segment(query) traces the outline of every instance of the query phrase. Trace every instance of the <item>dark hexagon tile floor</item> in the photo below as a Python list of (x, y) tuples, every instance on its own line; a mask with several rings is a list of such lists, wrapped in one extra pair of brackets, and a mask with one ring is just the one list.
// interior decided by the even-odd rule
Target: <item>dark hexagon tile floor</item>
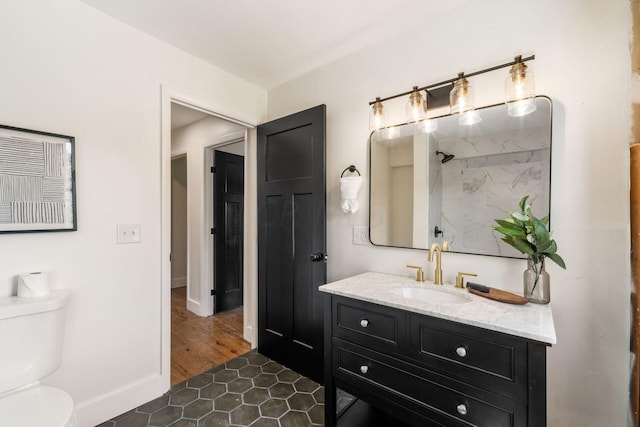
[(307, 427), (324, 425), (324, 391), (320, 385), (277, 363), (252, 350), (245, 354), (176, 385), (164, 395), (137, 408), (106, 422), (97, 427), (283, 427)]

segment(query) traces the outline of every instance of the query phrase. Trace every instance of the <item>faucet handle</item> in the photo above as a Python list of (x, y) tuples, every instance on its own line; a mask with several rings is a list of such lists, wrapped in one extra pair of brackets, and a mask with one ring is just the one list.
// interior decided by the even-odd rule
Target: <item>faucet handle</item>
[(458, 273), (456, 277), (456, 287), (459, 288), (464, 288), (464, 279), (463, 275), (472, 276), (477, 276), (477, 274), (476, 273), (462, 272), (458, 272)]
[(417, 269), (416, 276), (416, 281), (420, 282), (424, 282), (424, 273), (421, 266), (410, 265), (406, 265), (406, 267), (410, 268), (414, 268)]

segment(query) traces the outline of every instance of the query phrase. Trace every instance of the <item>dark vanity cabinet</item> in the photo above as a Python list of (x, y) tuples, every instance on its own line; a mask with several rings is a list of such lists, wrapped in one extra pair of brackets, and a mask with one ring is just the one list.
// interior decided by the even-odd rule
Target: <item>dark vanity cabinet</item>
[(411, 426), (488, 426), (493, 427), (546, 425), (546, 350), (547, 344), (460, 323), (328, 293), (325, 303), (325, 380), (326, 426), (336, 425), (335, 406), (335, 388), (340, 388), (366, 402), (371, 406)]

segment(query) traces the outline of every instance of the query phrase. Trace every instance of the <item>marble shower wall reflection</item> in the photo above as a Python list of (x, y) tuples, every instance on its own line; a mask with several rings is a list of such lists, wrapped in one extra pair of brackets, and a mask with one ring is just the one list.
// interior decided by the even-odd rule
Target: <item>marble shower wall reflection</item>
[(541, 217), (548, 214), (550, 184), (549, 180), (550, 160), (549, 144), (540, 144), (541, 136), (548, 132), (548, 128), (540, 128), (517, 130), (508, 133), (456, 140), (440, 141), (440, 150), (457, 154), (454, 159), (441, 165), (442, 199), (441, 217), (445, 238), (449, 241), (456, 252), (460, 252), (515, 257), (523, 257), (516, 250), (500, 241), (500, 237), (490, 228), (496, 218), (506, 218), (518, 205), (519, 200), (525, 195), (529, 195), (535, 214)]

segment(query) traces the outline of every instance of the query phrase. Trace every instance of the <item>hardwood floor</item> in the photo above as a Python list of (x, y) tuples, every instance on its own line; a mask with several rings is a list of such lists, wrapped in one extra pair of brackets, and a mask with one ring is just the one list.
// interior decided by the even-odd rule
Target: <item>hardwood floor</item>
[(172, 289), (171, 308), (171, 384), (173, 385), (223, 363), (250, 350), (250, 344), (242, 338), (243, 334), (243, 312), (241, 307), (209, 317), (200, 317), (186, 309), (186, 287)]

